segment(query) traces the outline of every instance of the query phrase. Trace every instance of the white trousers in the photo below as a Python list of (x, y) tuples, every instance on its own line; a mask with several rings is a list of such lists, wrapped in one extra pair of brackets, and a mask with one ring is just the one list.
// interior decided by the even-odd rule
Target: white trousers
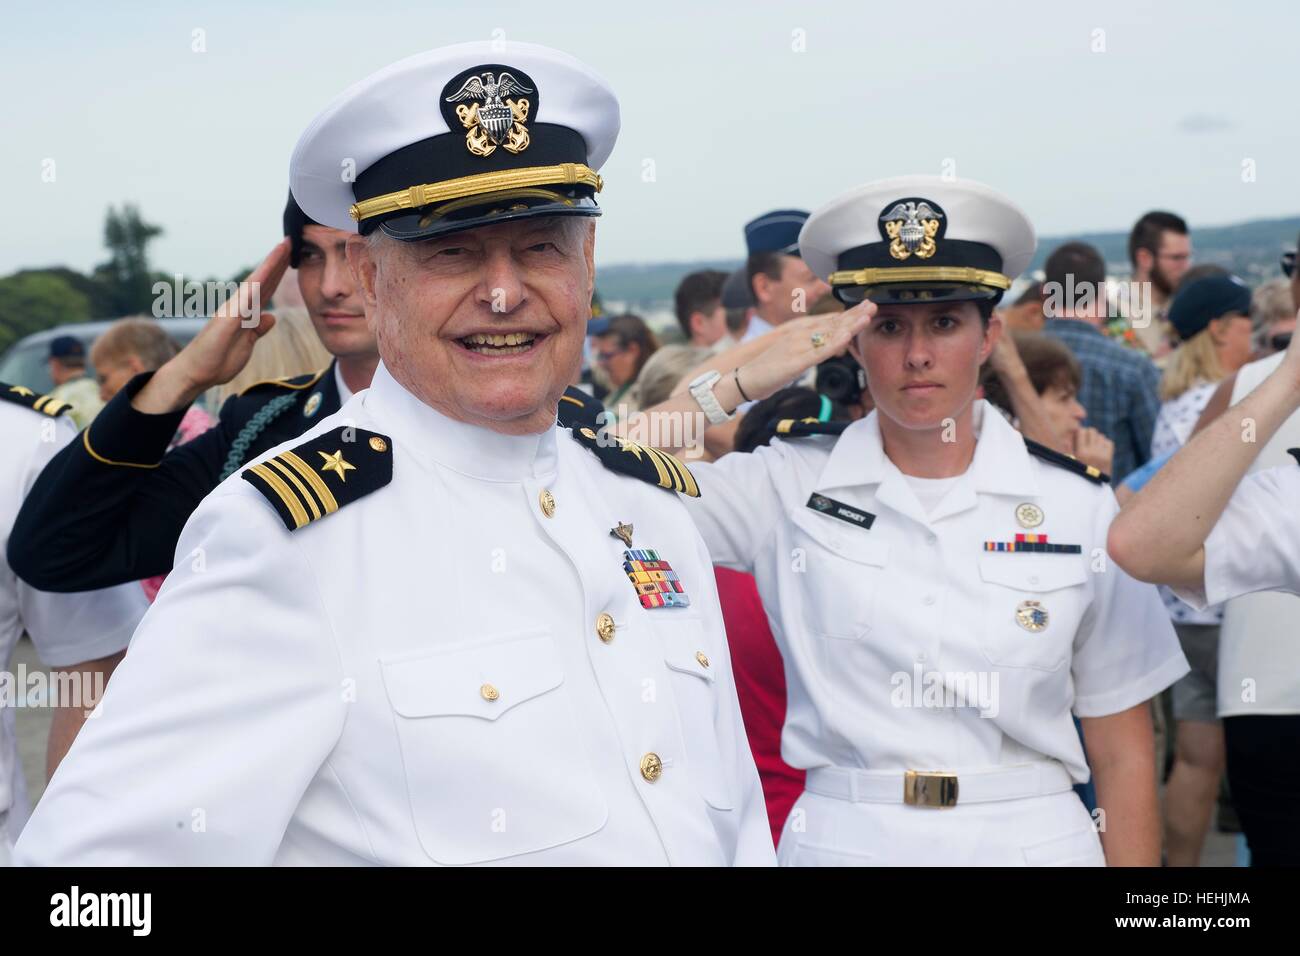
[(942, 809), (909, 806), (904, 804), (856, 803), (804, 791), (796, 803), (784, 827), (778, 849), (778, 865), (787, 866), (1105, 866), (1099, 837), (1085, 807), (1073, 791), (1004, 801), (964, 804)]

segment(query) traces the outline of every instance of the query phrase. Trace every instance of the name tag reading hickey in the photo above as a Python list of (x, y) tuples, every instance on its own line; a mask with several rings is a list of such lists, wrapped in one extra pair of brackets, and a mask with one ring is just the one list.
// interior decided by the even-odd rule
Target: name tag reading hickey
[(870, 529), (875, 519), (875, 515), (840, 502), (818, 493), (813, 493), (807, 503), (807, 507), (818, 512), (847, 522), (864, 529)]

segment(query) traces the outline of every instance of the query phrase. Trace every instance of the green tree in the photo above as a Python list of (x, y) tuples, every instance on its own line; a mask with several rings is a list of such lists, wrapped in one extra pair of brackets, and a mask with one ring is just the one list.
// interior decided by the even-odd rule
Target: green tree
[(134, 205), (124, 203), (120, 212), (110, 206), (105, 220), (104, 241), (110, 255), (109, 261), (96, 268), (94, 277), (105, 285), (110, 293), (113, 315), (125, 315), (149, 312), (153, 301), (152, 288), (153, 281), (149, 267), (147, 249), (148, 243), (163, 233), (161, 226), (145, 222)]
[(85, 321), (91, 317), (89, 299), (62, 277), (46, 273), (35, 272), (14, 275), (0, 279), (0, 352), (22, 336), (62, 323)]
[(13, 273), (13, 277), (32, 275), (41, 275), (55, 277), (63, 280), (72, 288), (84, 295), (88, 299), (91, 318), (106, 318), (115, 316), (115, 305), (111, 291), (98, 279), (64, 266), (45, 267), (47, 268), (24, 269)]

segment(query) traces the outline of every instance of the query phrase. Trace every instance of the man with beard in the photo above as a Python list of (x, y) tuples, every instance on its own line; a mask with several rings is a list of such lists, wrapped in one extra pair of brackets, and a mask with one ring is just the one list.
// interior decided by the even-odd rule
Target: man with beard
[[(1191, 264), (1191, 242), (1187, 223), (1180, 216), (1164, 211), (1152, 211), (1143, 215), (1132, 228), (1128, 242), (1128, 252), (1131, 265), (1133, 282), (1148, 284), (1150, 315), (1138, 308), (1130, 308), (1128, 318), (1140, 346), (1156, 360), (1160, 360), (1171, 351), (1176, 337), (1166, 316), (1168, 306), (1179, 283)], [(1146, 296), (1140, 296), (1138, 302), (1147, 302)]]

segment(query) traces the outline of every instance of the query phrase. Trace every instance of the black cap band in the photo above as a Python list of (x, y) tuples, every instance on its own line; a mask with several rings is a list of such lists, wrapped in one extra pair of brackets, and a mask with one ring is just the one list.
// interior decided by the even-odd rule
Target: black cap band
[(303, 231), (306, 225), (320, 225), (316, 221), (307, 216), (299, 206), (290, 191), (283, 215), (283, 226), (284, 236), (291, 240), (291, 252), (290, 265), (295, 268), (299, 267), (303, 243)]

